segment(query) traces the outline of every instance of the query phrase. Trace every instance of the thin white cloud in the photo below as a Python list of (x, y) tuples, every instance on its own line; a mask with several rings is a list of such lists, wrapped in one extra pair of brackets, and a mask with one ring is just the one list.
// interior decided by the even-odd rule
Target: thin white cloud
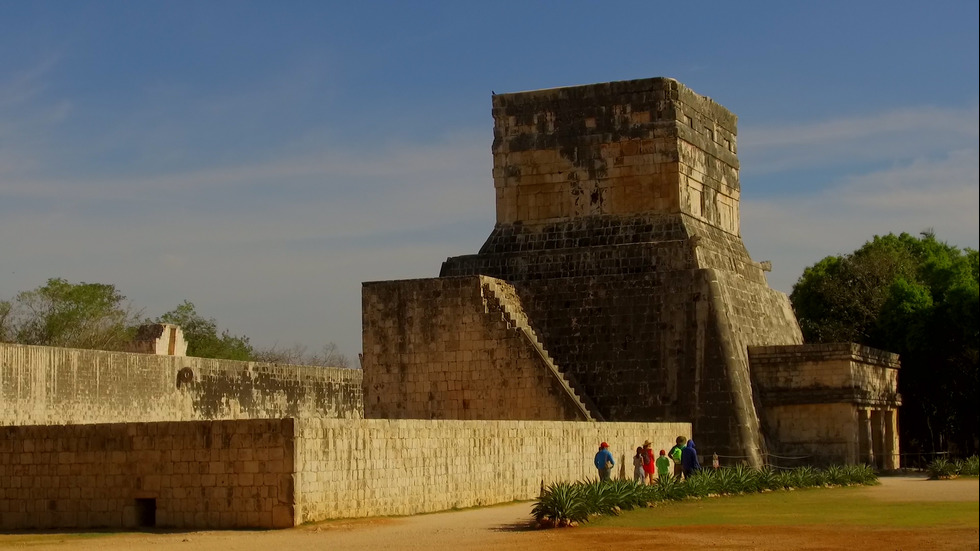
[[(0, 232), (28, 232), (34, 241), (54, 250), (69, 251), (77, 247), (89, 249), (111, 246), (116, 249), (144, 250), (178, 242), (220, 248), (239, 244), (263, 245), (328, 237), (335, 240), (418, 229), (474, 219), (492, 223), (493, 195), (489, 167), (484, 171), (477, 167), (490, 164), (485, 141), (475, 139), (422, 147), (410, 146), (362, 153), (332, 154), (326, 159), (312, 158), (148, 177), (137, 181), (120, 180), (94, 186), (84, 182), (24, 183), (7, 193), (45, 201), (43, 211), (8, 212), (0, 221)], [(111, 211), (108, 217), (91, 215), (90, 209)], [(248, 196), (257, 192), (264, 197), (261, 201)], [(205, 192), (212, 195), (205, 203), (200, 198)], [(80, 202), (90, 207), (79, 208)]]
[(842, 187), (842, 201), (855, 207), (892, 214), (905, 213), (917, 216), (944, 217), (958, 213), (976, 212), (978, 185), (980, 178), (978, 149), (951, 152), (946, 158), (937, 161), (918, 159), (907, 166), (896, 167), (849, 179)]
[(771, 286), (788, 292), (804, 268), (827, 256), (851, 252), (875, 235), (906, 232), (916, 234), (931, 227), (939, 238), (959, 247), (977, 248), (980, 219), (980, 178), (977, 171), (980, 159), (977, 149), (954, 152), (940, 159), (918, 159), (909, 164), (849, 177), (818, 191), (765, 199), (742, 200), (743, 237), (754, 259), (773, 259), (774, 269), (769, 278)]
[(980, 129), (978, 105), (956, 108), (919, 107), (861, 116), (798, 124), (759, 126), (745, 126), (740, 133), (739, 145), (743, 174), (753, 176), (804, 169), (825, 169), (857, 162), (894, 162), (932, 155), (943, 155), (950, 151), (976, 146)]
[(6, 78), (0, 77), (0, 109), (21, 105), (36, 98), (46, 88), (46, 78), (58, 63), (60, 56), (49, 55), (28, 68), (8, 74)]
[(439, 184), (453, 177), (471, 177), (476, 166), (484, 165), (484, 175), (489, 179), (490, 169), (489, 141), (483, 137), (470, 134), (455, 136), (445, 142), (426, 145), (393, 144), (368, 151), (348, 149), (327, 144), (321, 146), (321, 152), (300, 157), (289, 157), (230, 166), (214, 166), (201, 169), (149, 175), (134, 178), (126, 177), (105, 178), (82, 174), (69, 179), (33, 178), (9, 179), (4, 184), (5, 192), (27, 198), (56, 198), (82, 200), (108, 200), (143, 196), (147, 193), (164, 193), (198, 192), (220, 188), (234, 189), (266, 182), (273, 184), (315, 178), (325, 182), (325, 187), (329, 187), (332, 181), (355, 178), (361, 181), (374, 179), (384, 187), (393, 189), (404, 188), (400, 181), (425, 178)]
[(742, 131), (739, 140), (741, 147), (760, 148), (783, 148), (799, 146), (810, 146), (847, 140), (855, 140), (883, 134), (911, 132), (934, 131), (974, 137), (978, 137), (977, 106), (961, 109), (940, 108), (928, 106), (919, 108), (909, 108), (859, 117), (845, 118), (792, 125), (764, 126), (749, 126)]

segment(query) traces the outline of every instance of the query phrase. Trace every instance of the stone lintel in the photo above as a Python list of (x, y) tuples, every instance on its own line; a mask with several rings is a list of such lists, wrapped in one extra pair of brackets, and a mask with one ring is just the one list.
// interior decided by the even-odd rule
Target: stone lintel
[(811, 404), (844, 403), (853, 404), (858, 406), (881, 407), (897, 407), (901, 405), (901, 395), (895, 391), (883, 394), (875, 394), (859, 388), (839, 388), (813, 387), (811, 388), (762, 390), (760, 394), (763, 402), (768, 407), (787, 405), (804, 405)]
[(800, 363), (835, 360), (843, 360), (854, 361), (866, 364), (893, 369), (900, 369), (900, 355), (855, 343), (823, 343), (818, 344), (783, 345), (773, 346), (748, 346), (748, 352), (753, 365), (773, 364)]

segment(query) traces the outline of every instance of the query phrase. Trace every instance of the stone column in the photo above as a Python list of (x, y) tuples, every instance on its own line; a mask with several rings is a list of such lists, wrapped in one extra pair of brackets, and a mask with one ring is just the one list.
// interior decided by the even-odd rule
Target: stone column
[(885, 418), (883, 410), (870, 410), (871, 424), (872, 448), (875, 460), (874, 464), (877, 468), (881, 469), (885, 468), (885, 463), (887, 460), (885, 437)]
[(888, 409), (883, 412), (884, 422), (884, 447), (883, 468), (889, 470), (895, 470), (899, 469), (901, 465), (900, 456), (900, 449), (898, 437), (898, 429), (897, 422), (898, 418), (896, 409)]
[(859, 460), (865, 463), (873, 466), (875, 464), (874, 455), (872, 432), (871, 410), (868, 408), (859, 408), (858, 424), (859, 436)]

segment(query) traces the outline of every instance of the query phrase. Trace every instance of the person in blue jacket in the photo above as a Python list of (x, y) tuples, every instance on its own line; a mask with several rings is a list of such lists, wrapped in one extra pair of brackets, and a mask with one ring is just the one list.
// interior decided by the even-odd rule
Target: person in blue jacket
[(693, 439), (689, 439), (685, 448), (683, 448), (681, 456), (681, 463), (685, 479), (690, 477), (695, 471), (700, 470), (701, 467), (699, 463), (696, 448)]
[(609, 481), (613, 467), (615, 464), (612, 454), (608, 450), (609, 446), (606, 442), (602, 442), (594, 459), (594, 464), (598, 471), (600, 481)]

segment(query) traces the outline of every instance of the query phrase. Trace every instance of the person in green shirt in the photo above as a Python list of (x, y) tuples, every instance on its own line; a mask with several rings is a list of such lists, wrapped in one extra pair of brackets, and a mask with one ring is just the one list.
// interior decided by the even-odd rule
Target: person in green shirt
[(683, 478), (683, 469), (681, 463), (682, 451), (687, 443), (687, 438), (683, 436), (678, 436), (675, 441), (676, 443), (667, 454), (673, 464), (673, 473), (675, 477), (679, 479)]
[(659, 456), (655, 461), (658, 478), (665, 477), (670, 475), (670, 471), (671, 463), (667, 456), (665, 450), (660, 450)]

